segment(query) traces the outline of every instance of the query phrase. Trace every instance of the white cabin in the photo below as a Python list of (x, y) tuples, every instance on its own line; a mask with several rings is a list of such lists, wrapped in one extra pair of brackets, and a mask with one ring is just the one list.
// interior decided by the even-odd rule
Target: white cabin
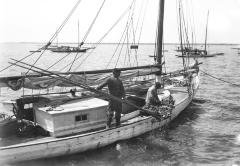
[(72, 134), (95, 129), (106, 126), (106, 110), (108, 106), (108, 102), (104, 100), (96, 98), (86, 98), (84, 99), (79, 99), (70, 101), (55, 107), (47, 106), (43, 106), (34, 105), (35, 117), (35, 122), (41, 126), (41, 127), (50, 132), (50, 136), (59, 137)]

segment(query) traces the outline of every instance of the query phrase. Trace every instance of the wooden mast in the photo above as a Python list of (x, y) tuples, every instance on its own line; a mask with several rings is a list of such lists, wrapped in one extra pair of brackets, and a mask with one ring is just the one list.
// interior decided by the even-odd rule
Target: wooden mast
[(207, 41), (207, 37), (208, 23), (209, 12), (208, 10), (207, 19), (206, 27), (205, 38), (205, 45), (204, 48), (206, 56), (207, 54), (207, 49), (206, 51), (207, 47), (206, 49)]
[(58, 32), (56, 35), (56, 45), (58, 48)]
[(162, 65), (162, 54), (163, 50), (162, 52), (163, 38), (163, 29), (164, 13), (164, 4), (165, 0), (159, 0), (159, 14), (158, 23), (157, 44), (157, 48), (156, 52), (157, 62), (160, 66), (160, 69), (158, 74), (156, 74), (156, 80), (157, 82), (161, 82), (162, 68), (161, 63)]
[(80, 42), (79, 37), (79, 19), (78, 22), (78, 44), (77, 44), (79, 48), (80, 46), (79, 40)]

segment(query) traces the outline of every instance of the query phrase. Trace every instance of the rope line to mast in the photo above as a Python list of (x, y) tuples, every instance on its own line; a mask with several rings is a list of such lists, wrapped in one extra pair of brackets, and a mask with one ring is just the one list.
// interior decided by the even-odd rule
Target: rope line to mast
[[(75, 10), (79, 4), (81, 0), (79, 0), (77, 4), (74, 7), (68, 16), (64, 21), (61, 26), (60, 26), (56, 32), (50, 40), (51, 43), (55, 38), (59, 32), (60, 32), (71, 16), (72, 14)], [(104, 0), (98, 12), (97, 13), (97, 14), (94, 19), (87, 32), (85, 35), (83, 40), (82, 43), (84, 43), (84, 41), (85, 41), (97, 18), (106, 0)], [(49, 67), (47, 70), (49, 69), (64, 59), (68, 56), (70, 55), (70, 53), (68, 54)], [(78, 52), (75, 56), (74, 60), (69, 64), (70, 66), (70, 67), (68, 71), (70, 71), (72, 67), (74, 62), (77, 60), (76, 58), (78, 54)], [(38, 60), (39, 60), (41, 56), (40, 56), (33, 65), (35, 65)]]
[(70, 12), (66, 18), (57, 30), (54, 34), (49, 41), (50, 44), (56, 37), (60, 32), (66, 24), (67, 22), (70, 18), (78, 6), (82, 0), (78, 0), (78, 1), (74, 6), (72, 10)]
[[(16, 62), (14, 63), (16, 63), (20, 62), (34, 54), (34, 52), (24, 57)], [(10, 67), (14, 65), (12, 64), (9, 65), (1, 70), (0, 72), (2, 72), (9, 68)]]
[(79, 53), (77, 52), (75, 56), (73, 61), (72, 62), (70, 67), (68, 71), (71, 71), (73, 65), (76, 60), (77, 57)]
[[(182, 16), (183, 27), (185, 34), (184, 38), (185, 37), (187, 47), (190, 48), (190, 44), (188, 36), (188, 27), (187, 22), (186, 22), (184, 13), (183, 9), (182, 0), (181, 3), (181, 10), (182, 8), (181, 12)], [(188, 63), (184, 65), (190, 66), (189, 65), (189, 55), (186, 51), (187, 58), (186, 56), (186, 62), (184, 63)]]
[[(127, 22), (125, 26), (125, 28), (118, 43), (116, 48), (115, 49), (113, 54), (107, 64), (106, 68), (108, 68), (110, 64), (111, 63), (114, 56), (115, 56), (118, 49), (121, 43), (122, 39), (123, 39), (123, 43), (122, 41), (123, 44), (124, 42), (125, 41), (128, 34), (128, 30), (130, 25), (129, 26), (130, 22), (129, 20), (131, 19), (131, 18), (133, 14), (133, 10), (132, 13), (130, 9), (130, 11), (128, 17)], [(119, 57), (121, 53), (122, 48), (121, 46), (120, 52), (117, 59), (117, 63), (115, 65), (116, 68), (119, 58)], [(130, 8), (131, 9), (132, 9), (132, 6), (135, 5), (136, 0), (133, 0), (132, 4)]]
[[(133, 0), (129, 6), (120, 16), (117, 20), (109, 29), (98, 41), (95, 45), (95, 47), (99, 45), (102, 41), (114, 28), (123, 18), (131, 8), (133, 4), (134, 0)], [(87, 58), (92, 54), (93, 50), (90, 50), (92, 51), (88, 53), (88, 54), (82, 61), (75, 69), (76, 70), (82, 65), (84, 61), (86, 61)], [(67, 65), (63, 68), (60, 70), (64, 70), (67, 66), (71, 65), (69, 64)], [(78, 58), (75, 60), (78, 60), (79, 56)]]
[[(45, 51), (43, 52), (42, 52), (32, 65), (33, 67), (35, 65), (42, 56)], [(31, 66), (25, 74), (25, 76), (28, 74), (32, 67)], [(46, 50), (46, 49), (45, 48), (45, 50)]]
[[(78, 1), (74, 6), (72, 10), (70, 12), (67, 17), (63, 22), (61, 25), (50, 39), (46, 46), (42, 47), (44, 48), (44, 50), (41, 54), (38, 59), (40, 58), (47, 48), (56, 37), (58, 34), (62, 29), (71, 16), (82, 0), (78, 0)], [(18, 63), (31, 56), (36, 52), (34, 52), (30, 54), (15, 62), (13, 63)], [(11, 64), (1, 70), (0, 71), (1, 72), (5, 71), (5, 70), (14, 65), (15, 64)], [(38, 49), (40, 50), (43, 48)], [(35, 64), (38, 60), (34, 63)], [(28, 70), (27, 74), (29, 72)]]
[(240, 87), (240, 84), (236, 84), (222, 79), (214, 76), (213, 75), (206, 72), (202, 70), (200, 70), (201, 72), (207, 75), (208, 75), (208, 76), (220, 81), (230, 84), (234, 86)]
[[(120, 58), (121, 52), (122, 52), (125, 40), (127, 39), (127, 44), (128, 42), (128, 33), (126, 33), (126, 34), (123, 41), (122, 46), (120, 49), (119, 53), (116, 64), (115, 63), (115, 68), (116, 68)], [(126, 54), (129, 55), (128, 44), (127, 45)], [(119, 44), (120, 46), (120, 43)]]
[(142, 33), (143, 25), (145, 18), (148, 5), (149, 1), (150, 0), (147, 0), (144, 11), (143, 18), (141, 24), (139, 35), (138, 42), (139, 45), (140, 41)]
[(117, 46), (114, 51), (113, 54), (107, 64), (106, 68), (108, 68), (114, 56), (115, 56), (118, 49), (123, 38), (124, 38), (123, 42), (123, 44), (126, 38), (125, 33), (127, 30), (128, 25), (126, 25), (124, 30), (118, 43)]
[(83, 39), (81, 44), (83, 44), (85, 41), (91, 30), (93, 26), (96, 21), (96, 20), (98, 17), (100, 13), (100, 12), (102, 9), (106, 1), (107, 0), (103, 0), (102, 4), (97, 13), (94, 19), (86, 33)]
[(61, 58), (56, 62), (46, 69), (47, 70), (48, 70), (54, 66), (61, 61), (71, 54), (72, 53), (67, 53), (67, 55), (66, 55)]
[[(145, 20), (146, 12), (148, 5), (149, 0), (144, 1), (142, 2), (140, 11), (138, 17), (135, 31), (134, 29), (133, 22), (132, 20), (132, 24), (133, 36), (134, 34), (133, 39), (134, 46), (135, 44), (139, 45), (142, 32), (144, 20)], [(137, 53), (138, 55), (138, 49), (134, 49), (135, 57), (136, 64), (138, 67), (138, 58)], [(140, 20), (141, 22), (139, 34), (137, 41), (137, 44), (136, 41), (136, 36), (137, 32), (139, 25), (138, 27)], [(143, 8), (144, 6), (144, 10), (143, 14), (142, 19), (140, 19), (142, 14), (141, 15)], [(132, 52), (132, 50), (129, 51)], [(145, 7), (144, 5), (145, 3)]]
[(179, 36), (180, 43), (182, 58), (182, 63), (185, 71), (186, 66), (185, 63), (185, 59), (183, 55), (183, 42), (184, 38), (183, 40), (182, 25), (182, 18), (181, 9), (182, 11), (181, 7), (181, 3), (180, 3), (181, 1), (179, 0), (177, 3), (176, 1), (177, 5), (175, 5), (179, 7), (177, 9), (178, 13), (177, 11), (178, 17), (177, 16), (178, 20), (179, 28), (178, 26)]

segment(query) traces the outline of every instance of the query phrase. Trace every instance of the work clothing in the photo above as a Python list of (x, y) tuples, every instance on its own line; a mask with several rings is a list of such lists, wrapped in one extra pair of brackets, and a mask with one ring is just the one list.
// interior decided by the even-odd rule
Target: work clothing
[(145, 101), (146, 103), (146, 105), (157, 105), (161, 104), (161, 102), (158, 97), (157, 92), (157, 90), (155, 86), (153, 86), (155, 85), (151, 86), (148, 90)]
[[(108, 90), (110, 94), (114, 96), (119, 98), (120, 99), (124, 97), (125, 97), (125, 92), (122, 81), (118, 78), (114, 77), (112, 77), (108, 79), (99, 86), (96, 88), (99, 90), (106, 86), (108, 86)], [(120, 126), (120, 121), (122, 110), (122, 103), (113, 99), (109, 99), (109, 106), (107, 112), (107, 126), (110, 127), (114, 113), (115, 111), (116, 126)]]

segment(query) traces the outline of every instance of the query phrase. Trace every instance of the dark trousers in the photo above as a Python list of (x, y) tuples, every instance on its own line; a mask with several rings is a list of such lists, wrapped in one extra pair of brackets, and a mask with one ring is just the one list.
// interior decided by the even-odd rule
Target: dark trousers
[(107, 110), (107, 125), (110, 127), (114, 113), (115, 112), (116, 125), (117, 127), (120, 126), (120, 121), (122, 110), (122, 103), (115, 100), (110, 100), (109, 102), (109, 106)]

